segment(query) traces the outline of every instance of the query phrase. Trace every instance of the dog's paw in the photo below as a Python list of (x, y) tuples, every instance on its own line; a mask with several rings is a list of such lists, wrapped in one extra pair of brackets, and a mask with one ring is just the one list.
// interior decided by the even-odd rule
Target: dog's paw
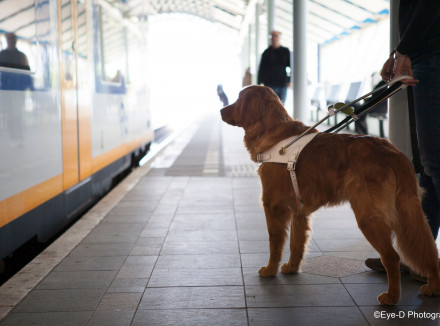
[(438, 289), (433, 290), (431, 286), (428, 285), (430, 284), (424, 284), (420, 289), (420, 294), (426, 296), (438, 296), (440, 294), (440, 290)]
[(258, 272), (260, 277), (268, 277), (275, 276), (277, 272), (276, 270), (271, 269), (267, 267), (261, 267), (259, 271)]
[(295, 268), (288, 263), (284, 263), (281, 268), (281, 272), (284, 274), (291, 274), (298, 273), (298, 268)]
[(388, 306), (394, 305), (397, 303), (399, 298), (395, 296), (391, 295), (387, 292), (385, 292), (378, 296), (378, 300), (381, 305), (390, 305)]

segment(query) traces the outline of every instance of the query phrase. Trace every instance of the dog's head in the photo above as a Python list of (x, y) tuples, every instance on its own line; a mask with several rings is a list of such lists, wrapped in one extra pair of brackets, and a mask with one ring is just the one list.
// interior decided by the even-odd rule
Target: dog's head
[(253, 85), (245, 88), (241, 91), (236, 102), (223, 108), (221, 111), (222, 120), (231, 125), (236, 126), (243, 127), (245, 130), (254, 126), (257, 124), (263, 124), (265, 128), (269, 127), (268, 124), (274, 124), (279, 122), (291, 120), (288, 114), (275, 92), (268, 88), (269, 87)]

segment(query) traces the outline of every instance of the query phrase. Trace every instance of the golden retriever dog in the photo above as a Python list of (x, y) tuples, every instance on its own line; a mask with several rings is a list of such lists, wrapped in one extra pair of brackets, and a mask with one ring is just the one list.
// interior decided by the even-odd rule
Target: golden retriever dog
[[(282, 273), (297, 273), (304, 256), (309, 235), (311, 213), (323, 206), (333, 206), (348, 201), (353, 209), (358, 225), (365, 237), (378, 252), (387, 272), (388, 282), (387, 292), (380, 294), (377, 301), (384, 305), (395, 305), (400, 297), (400, 260), (399, 255), (394, 248), (392, 239), (394, 233), (397, 250), (403, 261), (414, 271), (426, 276), (429, 282), (421, 287), (421, 294), (429, 296), (440, 294), (440, 280), (437, 248), (423, 212), (420, 199), (421, 194), (411, 162), (394, 146), (387, 140), (373, 137), (342, 134), (318, 133), (302, 151), (297, 162), (296, 169), (301, 201), (296, 196), (285, 164), (273, 163), (264, 163), (258, 168), (262, 186), (262, 198), (270, 241), (270, 256), (268, 264), (259, 270), (259, 275), (265, 277), (277, 275), (282, 255), (283, 247), (289, 228), (291, 233), (290, 242), (290, 259), (281, 268)], [(301, 134), (308, 128), (301, 122), (294, 120), (290, 117), (275, 93), (269, 88), (262, 86), (251, 86), (242, 90), (237, 101), (221, 110), (222, 119), (228, 124), (244, 128), (244, 143), (253, 161), (257, 161), (257, 154), (264, 152), (286, 138)]]

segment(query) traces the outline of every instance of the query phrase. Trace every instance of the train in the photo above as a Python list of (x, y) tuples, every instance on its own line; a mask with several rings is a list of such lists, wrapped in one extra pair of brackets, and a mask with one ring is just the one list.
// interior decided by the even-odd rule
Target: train
[(147, 19), (128, 16), (124, 8), (125, 1), (110, 2), (103, 0), (2, 0), (0, 4), (0, 229), (0, 261), (32, 239), (45, 243), (69, 225), (111, 188), (118, 176), (136, 166), (148, 150), (154, 138), (149, 101)]

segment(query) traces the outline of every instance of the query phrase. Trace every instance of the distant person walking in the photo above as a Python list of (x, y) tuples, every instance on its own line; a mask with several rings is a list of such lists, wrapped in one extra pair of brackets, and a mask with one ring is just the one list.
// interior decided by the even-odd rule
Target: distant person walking
[(270, 87), (278, 96), (284, 105), (286, 99), (287, 89), (290, 85), (290, 78), (287, 73), (286, 68), (290, 68), (290, 52), (288, 48), (280, 45), (280, 32), (276, 31), (272, 31), (270, 41), (271, 45), (263, 52), (260, 63), (257, 83)]

